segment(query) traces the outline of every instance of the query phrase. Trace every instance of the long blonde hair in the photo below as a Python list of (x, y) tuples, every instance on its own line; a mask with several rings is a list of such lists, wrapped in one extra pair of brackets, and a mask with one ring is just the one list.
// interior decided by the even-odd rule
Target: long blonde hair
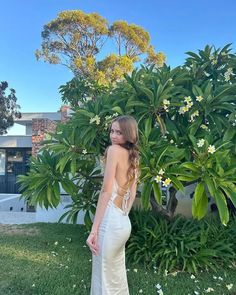
[[(138, 144), (139, 140), (138, 131), (138, 125), (136, 121), (132, 116), (126, 115), (116, 117), (111, 123), (111, 127), (114, 122), (118, 122), (120, 128), (123, 136), (125, 140), (125, 144), (118, 144), (123, 147), (129, 151), (129, 161), (130, 165), (127, 172), (128, 182), (131, 182), (133, 179), (138, 177), (139, 173), (139, 148)], [(105, 158), (106, 160), (107, 149), (105, 152)]]

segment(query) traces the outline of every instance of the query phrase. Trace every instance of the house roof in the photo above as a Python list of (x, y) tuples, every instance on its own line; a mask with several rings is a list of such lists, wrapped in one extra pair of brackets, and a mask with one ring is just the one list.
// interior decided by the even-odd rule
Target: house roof
[(26, 125), (32, 122), (33, 119), (48, 119), (54, 121), (61, 121), (61, 112), (48, 112), (38, 113), (34, 112), (36, 113), (21, 113), (21, 118), (17, 119), (15, 119), (15, 123), (22, 125)]

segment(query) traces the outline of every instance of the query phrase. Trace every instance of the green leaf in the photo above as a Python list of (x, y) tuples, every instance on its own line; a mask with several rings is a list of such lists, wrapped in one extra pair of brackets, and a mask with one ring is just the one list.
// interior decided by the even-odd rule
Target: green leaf
[(70, 156), (72, 155), (68, 154), (64, 156), (64, 158), (63, 156), (59, 162), (58, 161), (57, 168), (61, 169), (60, 170), (60, 173), (63, 173), (64, 169), (66, 165), (70, 159)]
[(141, 86), (140, 89), (141, 93), (142, 92), (147, 96), (150, 101), (150, 102), (154, 102), (154, 96), (153, 92), (149, 89), (143, 86)]
[(215, 193), (215, 199), (216, 203), (219, 213), (222, 224), (226, 226), (229, 220), (229, 214), (227, 206), (227, 203), (224, 194), (219, 190), (218, 189)]
[(77, 163), (76, 159), (72, 159), (70, 167), (72, 175), (75, 176), (77, 169)]
[(96, 115), (95, 114), (84, 109), (79, 109), (75, 111), (78, 113), (84, 115), (87, 117), (92, 118)]
[(196, 173), (199, 174), (201, 171), (199, 167), (195, 164), (191, 162), (186, 162), (182, 164), (181, 165), (181, 169), (182, 167), (190, 170), (191, 170)]
[(199, 86), (195, 85), (194, 84), (192, 90), (194, 95), (197, 96), (202, 96), (203, 98), (203, 93), (201, 88)]
[(175, 177), (171, 176), (171, 180), (173, 184), (177, 191), (178, 190), (179, 190), (183, 192), (184, 191), (184, 187), (182, 183)]
[(145, 123), (145, 127), (144, 132), (146, 138), (148, 139), (152, 129), (152, 119), (151, 117), (147, 119), (146, 119)]
[(87, 210), (84, 217), (84, 222), (87, 230), (90, 230), (91, 229), (92, 221), (90, 217), (89, 211)]
[(200, 183), (198, 183), (195, 190), (194, 197), (192, 204), (192, 212), (194, 217), (198, 219), (199, 219), (203, 218), (206, 214), (208, 209), (208, 201), (205, 190), (203, 181), (202, 183), (201, 181)]
[(160, 206), (162, 203), (162, 197), (161, 190), (159, 184), (154, 181), (152, 185), (154, 193), (154, 194), (155, 199)]
[(121, 116), (123, 113), (122, 109), (118, 106), (116, 106), (112, 108), (113, 111), (119, 113)]
[(146, 209), (146, 210), (150, 208), (150, 195), (152, 187), (153, 186), (149, 183), (151, 182), (147, 182), (145, 183), (144, 183), (141, 194), (141, 202), (144, 209)]
[(231, 127), (229, 128), (225, 131), (223, 138), (223, 141), (229, 141), (234, 137), (236, 133), (236, 129)]
[(178, 180), (183, 181), (191, 182), (199, 179), (199, 176), (194, 176), (188, 175), (190, 176), (179, 175), (177, 178)]
[(223, 189), (227, 196), (232, 202), (236, 209), (236, 193), (224, 186), (221, 186), (221, 189)]
[(211, 177), (207, 175), (205, 175), (204, 180), (207, 186), (211, 196), (213, 197), (215, 196), (216, 188), (214, 183)]

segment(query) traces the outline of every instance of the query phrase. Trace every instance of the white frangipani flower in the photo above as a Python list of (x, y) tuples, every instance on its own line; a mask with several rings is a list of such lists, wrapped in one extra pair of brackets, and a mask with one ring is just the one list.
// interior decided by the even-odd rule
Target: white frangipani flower
[(197, 143), (198, 148), (199, 147), (202, 147), (204, 145), (205, 141), (204, 139), (200, 139)]
[(185, 113), (184, 108), (185, 107), (180, 107), (179, 112), (178, 110), (179, 114), (184, 114)]
[(184, 98), (184, 102), (189, 103), (193, 100), (190, 98), (192, 97), (188, 96)]
[(165, 173), (164, 169), (160, 169), (158, 173), (158, 174), (163, 175)]
[(158, 183), (161, 182), (162, 178), (162, 176), (158, 175), (155, 177), (155, 181)]
[(176, 271), (170, 274), (175, 277), (175, 275), (176, 277), (178, 273)]
[(209, 145), (208, 149), (208, 153), (209, 153), (213, 154), (216, 150), (214, 145)]
[(203, 99), (203, 97), (201, 96), (196, 96), (196, 101), (197, 101), (201, 102)]
[(83, 154), (87, 154), (87, 150), (85, 149), (83, 149), (82, 152)]
[(233, 286), (232, 282), (231, 284), (226, 285), (226, 288), (229, 290), (231, 290)]
[(97, 115), (94, 116), (94, 117), (90, 119), (90, 124), (93, 124), (91, 123), (96, 122), (96, 125), (99, 125), (100, 123), (100, 117)]
[(230, 79), (230, 76), (234, 75), (233, 74), (233, 69), (232, 68), (228, 68), (226, 72), (224, 74), (225, 80), (227, 83)]
[(210, 287), (207, 287), (209, 288), (204, 291), (207, 293), (214, 292), (214, 289)]
[(217, 59), (213, 59), (211, 62), (212, 66), (213, 65), (217, 64)]
[(161, 289), (161, 285), (159, 283), (154, 286), (158, 289)]
[(209, 129), (208, 128), (205, 124), (201, 124), (200, 127), (201, 128), (205, 130)]
[(193, 122), (195, 117), (199, 116), (199, 111), (198, 110), (196, 111), (195, 112), (191, 114), (191, 117), (190, 122)]
[(170, 101), (166, 99), (164, 99), (163, 102), (163, 104), (167, 106), (170, 105)]

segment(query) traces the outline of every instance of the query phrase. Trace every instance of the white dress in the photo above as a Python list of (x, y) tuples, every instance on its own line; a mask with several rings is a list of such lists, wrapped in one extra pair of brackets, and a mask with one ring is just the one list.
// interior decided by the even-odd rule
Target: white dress
[(130, 198), (130, 188), (125, 194), (122, 201), (122, 209), (115, 205), (114, 201), (117, 195), (118, 185), (116, 179), (114, 182), (112, 196), (108, 203), (103, 219), (99, 227), (98, 240), (99, 251), (98, 255), (92, 255), (92, 274), (90, 295), (129, 295), (129, 290), (128, 286), (125, 262), (125, 245), (131, 233), (131, 225), (128, 213), (128, 201)]

